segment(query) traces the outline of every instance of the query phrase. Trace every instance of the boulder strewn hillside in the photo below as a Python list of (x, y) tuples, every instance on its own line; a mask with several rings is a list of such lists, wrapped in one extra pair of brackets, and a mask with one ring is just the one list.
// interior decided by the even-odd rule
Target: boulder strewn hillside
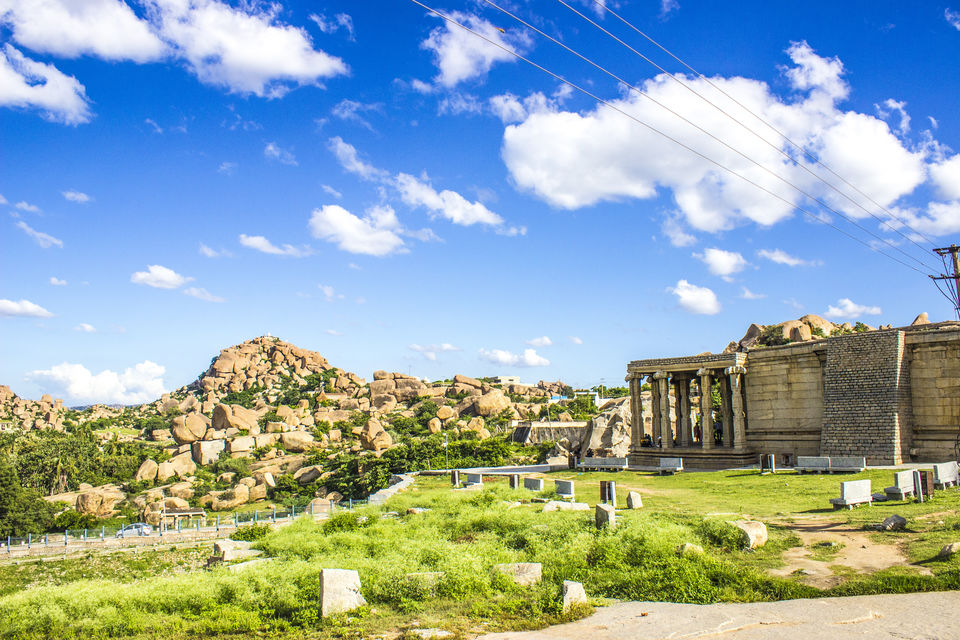
[[(536, 385), (494, 384), (492, 380), (459, 375), (431, 383), (406, 374), (376, 371), (371, 381), (333, 366), (321, 355), (267, 335), (222, 350), (197, 380), (147, 404), (116, 409), (96, 406), (80, 411), (63, 411), (61, 402), (45, 397), (38, 403), (19, 399), (5, 387), (0, 387), (0, 408), (10, 420), (15, 439), (0, 446), (0, 456), (12, 459), (25, 484), (44, 493), (49, 502), (64, 503), (81, 517), (109, 518), (118, 514), (156, 524), (164, 508), (202, 506), (211, 510), (235, 509), (249, 502), (305, 503), (316, 497), (363, 496), (380, 488), (395, 472), (445, 463), (473, 465), (504, 462), (538, 452), (513, 450), (503, 437), (511, 419), (540, 416), (550, 396), (570, 389), (561, 382), (540, 382)], [(62, 449), (79, 459), (49, 470), (30, 462)]]
[[(751, 324), (742, 338), (737, 342), (732, 342), (724, 349), (724, 353), (747, 350), (753, 348), (782, 345), (797, 342), (816, 340), (849, 333), (873, 331), (878, 329), (860, 321), (853, 325), (848, 322), (836, 324), (817, 315), (809, 314), (795, 320), (791, 320), (772, 325)], [(910, 326), (929, 324), (927, 313), (920, 313)], [(880, 325), (879, 329), (891, 329), (891, 325)]]

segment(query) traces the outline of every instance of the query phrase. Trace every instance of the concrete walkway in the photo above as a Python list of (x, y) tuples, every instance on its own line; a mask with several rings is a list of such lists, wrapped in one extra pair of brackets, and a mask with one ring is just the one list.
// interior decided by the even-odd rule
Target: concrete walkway
[(628, 602), (601, 609), (586, 619), (537, 631), (500, 633), (481, 636), (478, 640), (641, 640), (681, 639), (768, 640), (787, 638), (793, 640), (852, 640), (862, 638), (873, 640), (960, 640), (960, 592), (925, 593), (797, 600), (768, 603), (699, 605), (666, 603)]

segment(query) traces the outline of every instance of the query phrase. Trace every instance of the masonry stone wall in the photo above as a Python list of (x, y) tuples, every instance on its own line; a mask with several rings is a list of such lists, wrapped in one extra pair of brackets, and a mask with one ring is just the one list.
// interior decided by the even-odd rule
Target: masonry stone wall
[(903, 461), (904, 440), (909, 443), (911, 436), (909, 417), (909, 376), (905, 375), (904, 350), (904, 333), (898, 329), (847, 335), (829, 340), (824, 367), (824, 406), (820, 453), (826, 456), (864, 456), (869, 464), (895, 464)]
[(913, 436), (911, 446), (915, 459), (929, 461), (942, 461), (956, 458), (955, 448), (960, 430), (960, 331), (908, 334), (907, 346), (910, 357), (910, 373), (913, 422)]
[(798, 455), (819, 455), (824, 404), (822, 358), (826, 348), (822, 342), (783, 349), (766, 349), (754, 351), (749, 354), (745, 384), (747, 420), (747, 442), (753, 452), (760, 453), (788, 454), (792, 457)]

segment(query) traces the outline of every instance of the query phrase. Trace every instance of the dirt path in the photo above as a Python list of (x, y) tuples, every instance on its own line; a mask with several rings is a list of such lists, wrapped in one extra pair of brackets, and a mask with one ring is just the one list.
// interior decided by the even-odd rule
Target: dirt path
[(622, 603), (601, 609), (586, 619), (537, 631), (499, 633), (480, 636), (477, 640), (729, 640), (777, 640), (785, 638), (800, 640), (850, 640), (862, 638), (872, 640), (960, 640), (960, 629), (957, 625), (956, 612), (960, 606), (960, 591), (786, 601), (766, 603), (701, 605), (637, 602)]
[[(805, 520), (781, 524), (796, 533), (804, 545), (786, 550), (782, 557), (786, 566), (768, 571), (773, 575), (788, 576), (798, 571), (804, 572), (803, 583), (820, 588), (830, 588), (844, 581), (844, 576), (830, 568), (835, 565), (846, 567), (859, 574), (871, 573), (895, 566), (912, 566), (921, 574), (931, 574), (928, 568), (911, 564), (899, 546), (876, 543), (870, 539), (870, 533), (850, 524), (820, 520)], [(823, 543), (834, 543), (835, 547), (828, 547)], [(814, 555), (821, 555), (820, 560)]]

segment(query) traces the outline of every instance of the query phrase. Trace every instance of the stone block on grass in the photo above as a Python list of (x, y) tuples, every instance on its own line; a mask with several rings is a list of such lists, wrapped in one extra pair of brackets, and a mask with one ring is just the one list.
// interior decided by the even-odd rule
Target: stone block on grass
[(361, 584), (358, 572), (354, 570), (336, 569), (320, 569), (320, 586), (321, 616), (326, 617), (339, 613), (352, 611), (367, 604), (361, 593)]

